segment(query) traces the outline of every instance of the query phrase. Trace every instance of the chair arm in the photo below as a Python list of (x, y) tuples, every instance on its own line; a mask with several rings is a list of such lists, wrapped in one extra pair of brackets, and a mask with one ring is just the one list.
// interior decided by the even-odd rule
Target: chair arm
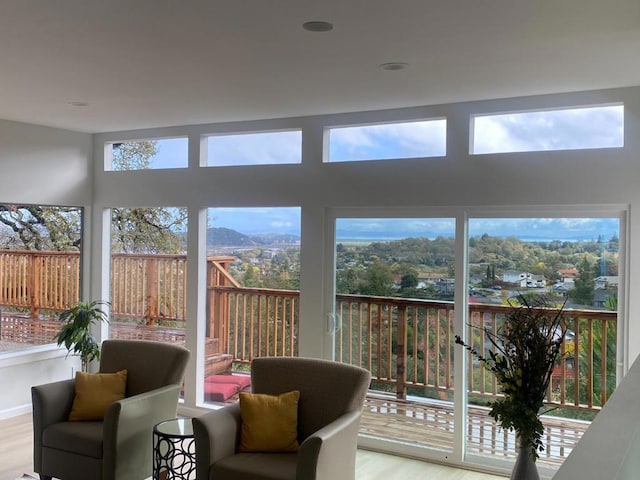
[(208, 479), (211, 465), (223, 458), (233, 455), (240, 440), (241, 420), (239, 404), (235, 403), (193, 418), (193, 425), (196, 444), (196, 478), (201, 479)]
[(103, 480), (110, 480), (130, 478), (146, 478), (151, 476), (152, 464), (152, 432), (155, 425), (165, 420), (176, 418), (180, 385), (175, 384), (163, 387), (117, 401), (110, 405), (105, 414), (103, 430)]
[(302, 442), (298, 455), (298, 461), (296, 479), (315, 480), (353, 480), (355, 476), (355, 461), (357, 446), (357, 440), (361, 415), (361, 411), (357, 410), (343, 415), (308, 437)]
[(31, 387), (33, 408), (34, 424), (35, 429), (36, 418), (43, 428), (51, 424), (67, 420), (72, 406), (75, 395), (75, 381), (72, 379)]
[(52, 383), (35, 386), (31, 388), (32, 397), (34, 449), (33, 448), (34, 462), (34, 468), (36, 472), (40, 472), (42, 461), (41, 455), (42, 443), (42, 435), (45, 428), (52, 424), (64, 421), (67, 421), (69, 413), (71, 409), (75, 395), (75, 381), (72, 379)]

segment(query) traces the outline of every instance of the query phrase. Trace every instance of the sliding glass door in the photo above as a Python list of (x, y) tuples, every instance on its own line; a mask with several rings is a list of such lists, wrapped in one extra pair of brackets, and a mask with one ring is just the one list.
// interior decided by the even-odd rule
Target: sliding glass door
[(547, 399), (552, 409), (544, 415), (546, 451), (540, 453), (539, 471), (551, 475), (562, 463), (616, 386), (616, 360), (620, 355), (621, 331), (617, 321), (621, 307), (624, 254), (624, 211), (614, 210), (573, 214), (560, 217), (529, 215), (525, 209), (516, 217), (481, 215), (463, 209), (450, 216), (390, 215), (386, 212), (340, 211), (330, 218), (330, 229), (333, 240), (333, 286), (331, 316), (334, 326), (334, 358), (338, 361), (362, 366), (371, 370), (373, 379), (361, 426), (362, 445), (447, 462), (509, 471), (515, 458), (515, 435), (497, 426), (488, 414), (492, 400), (500, 398), (500, 385), (461, 347), (454, 344), (454, 335), (462, 335), (482, 353), (488, 353), (490, 346), (482, 330), (500, 331), (507, 308), (517, 303), (519, 296), (544, 295), (556, 306), (565, 305), (567, 334), (562, 346), (562, 359), (555, 367)]
[(354, 217), (341, 216), (335, 219), (335, 360), (362, 366), (371, 371), (373, 380), (360, 433), (374, 443), (380, 440), (412, 447), (437, 450), (447, 456), (453, 449), (453, 382), (454, 354), (453, 341), (455, 268), (455, 222), (454, 218)]

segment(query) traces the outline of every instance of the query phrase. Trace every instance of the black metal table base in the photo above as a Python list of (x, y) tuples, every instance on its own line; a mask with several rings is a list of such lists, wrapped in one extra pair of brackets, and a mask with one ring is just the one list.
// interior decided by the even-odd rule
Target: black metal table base
[(195, 479), (195, 472), (196, 468), (195, 459), (195, 441), (192, 435), (178, 434), (158, 428), (169, 422), (164, 422), (154, 428), (153, 437), (153, 480), (190, 480)]

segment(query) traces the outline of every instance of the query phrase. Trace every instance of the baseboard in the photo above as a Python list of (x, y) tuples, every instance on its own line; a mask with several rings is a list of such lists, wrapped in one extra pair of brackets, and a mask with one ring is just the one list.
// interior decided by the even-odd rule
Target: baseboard
[(32, 412), (32, 406), (31, 403), (19, 406), (10, 408), (4, 410), (0, 410), (0, 419), (5, 419), (30, 413)]

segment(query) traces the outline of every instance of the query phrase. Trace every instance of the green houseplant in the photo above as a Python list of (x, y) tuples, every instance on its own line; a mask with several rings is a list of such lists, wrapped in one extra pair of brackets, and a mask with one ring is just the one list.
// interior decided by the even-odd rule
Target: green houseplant
[(110, 302), (99, 300), (88, 302), (79, 302), (75, 305), (60, 313), (58, 318), (63, 324), (54, 338), (58, 346), (63, 345), (66, 347), (69, 353), (80, 356), (83, 371), (87, 371), (89, 363), (93, 360), (100, 358), (100, 347), (95, 338), (91, 332), (91, 327), (102, 322), (108, 322), (107, 314), (103, 308), (105, 306), (110, 306)]
[[(552, 306), (548, 298), (543, 295), (528, 296), (520, 294), (515, 302), (510, 302), (510, 308), (506, 314), (502, 326), (495, 332), (488, 327), (476, 327), (489, 342), (491, 347), (487, 355), (483, 355), (475, 347), (464, 342), (457, 334), (454, 341), (464, 347), (490, 372), (495, 376), (501, 390), (502, 396), (491, 402), (489, 415), (503, 428), (515, 431), (520, 450), (531, 460), (531, 468), (535, 468), (533, 463), (538, 459), (538, 452), (544, 449), (542, 439), (544, 431), (540, 417), (542, 408), (545, 402), (554, 367), (561, 354), (561, 346), (566, 333), (564, 318), (564, 303), (560, 308)], [(536, 478), (536, 474), (526, 478)]]

